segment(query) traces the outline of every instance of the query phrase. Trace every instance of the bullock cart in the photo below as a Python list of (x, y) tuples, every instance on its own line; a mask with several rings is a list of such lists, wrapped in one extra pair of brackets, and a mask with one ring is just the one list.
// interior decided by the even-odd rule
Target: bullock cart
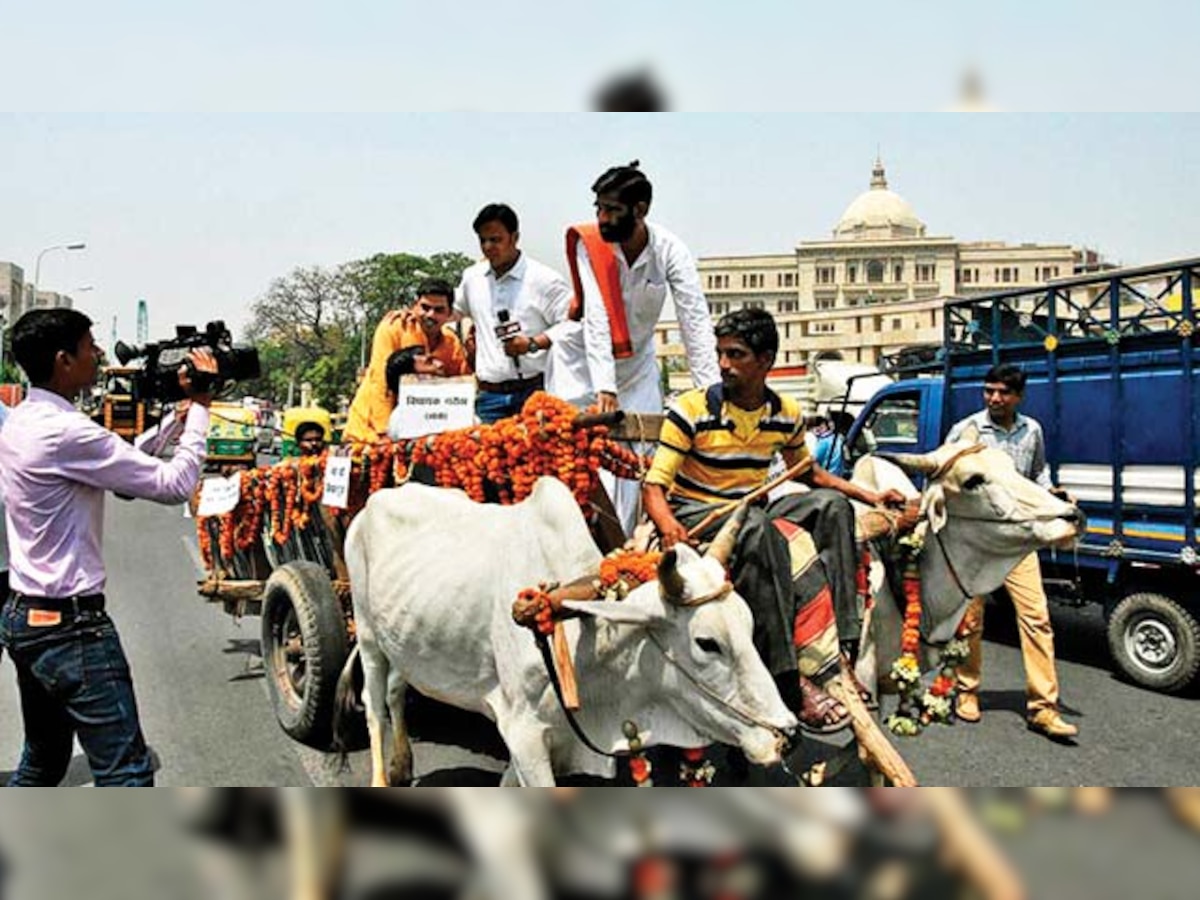
[[(551, 474), (570, 486), (588, 519), (597, 545), (604, 554), (622, 545), (625, 540), (607, 496), (596, 479), (600, 467), (633, 478), (645, 464), (627, 445), (657, 439), (662, 415), (582, 415), (544, 395), (537, 395), (520, 415), (499, 424), (397, 443), (357, 448), (350, 458), (350, 474), (344, 509), (324, 504), (327, 458), (287, 459), (275, 465), (241, 473), (241, 498), (233, 512), (196, 520), (205, 570), (197, 592), (235, 617), (261, 616), (261, 642), (269, 695), (279, 724), (294, 739), (322, 750), (330, 747), (337, 680), (356, 641), (349, 580), (343, 549), (347, 527), (373, 491), (412, 479), (464, 490), (478, 501), (513, 502), (526, 497), (537, 477)], [(833, 756), (859, 756), (897, 785), (914, 783), (912, 775), (853, 691), (835, 691), (851, 712), (855, 742), (826, 743), (823, 751)]]
[(343, 550), (346, 528), (373, 491), (412, 480), (463, 489), (477, 501), (514, 502), (525, 498), (537, 477), (553, 474), (572, 488), (590, 522), (592, 533), (603, 553), (618, 547), (623, 539), (609, 500), (596, 478), (600, 468), (634, 476), (642, 463), (627, 443), (656, 439), (662, 416), (578, 415), (574, 409), (543, 395), (520, 415), (494, 426), (352, 449), (344, 508), (324, 504), (328, 457), (290, 459), (241, 473), (238, 505), (228, 513), (196, 518), (203, 570), (197, 593), (235, 617), (260, 616), (262, 650), (269, 694), (280, 726), (294, 739), (323, 750), (329, 747), (337, 678), (356, 642), (349, 581)]

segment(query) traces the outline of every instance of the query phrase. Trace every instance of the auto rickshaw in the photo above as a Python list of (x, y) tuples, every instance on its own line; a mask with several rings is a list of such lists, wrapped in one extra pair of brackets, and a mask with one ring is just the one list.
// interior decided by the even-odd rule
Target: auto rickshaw
[(298, 455), (296, 436), (296, 432), (299, 426), (309, 422), (316, 423), (322, 427), (325, 441), (329, 444), (334, 442), (332, 421), (330, 413), (319, 407), (298, 407), (289, 409), (284, 412), (282, 424), (282, 441), (281, 456), (286, 457)]
[(210, 409), (210, 422), (206, 444), (206, 469), (213, 471), (230, 466), (253, 468), (256, 464), (257, 416), (255, 411), (235, 403), (214, 402)]

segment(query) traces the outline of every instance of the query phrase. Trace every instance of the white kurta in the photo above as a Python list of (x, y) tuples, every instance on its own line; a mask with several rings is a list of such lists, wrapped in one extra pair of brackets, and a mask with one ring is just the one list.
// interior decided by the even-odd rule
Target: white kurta
[[(663, 408), (659, 366), (656, 356), (655, 333), (668, 293), (673, 301), (694, 386), (704, 388), (720, 380), (713, 324), (694, 260), (683, 241), (663, 227), (647, 222), (649, 243), (632, 265), (616, 247), (626, 317), (634, 352), (631, 358), (614, 360), (608, 315), (583, 242), (578, 243), (578, 269), (584, 296), (584, 319), (575, 329), (561, 334), (549, 361), (547, 373), (548, 391), (582, 406), (593, 403), (598, 392), (616, 393), (620, 407), (625, 411), (659, 413)], [(607, 484), (626, 534), (631, 534), (640, 510), (640, 486), (635, 482), (620, 480), (616, 488)], [(638, 452), (651, 453), (653, 446), (640, 446)]]

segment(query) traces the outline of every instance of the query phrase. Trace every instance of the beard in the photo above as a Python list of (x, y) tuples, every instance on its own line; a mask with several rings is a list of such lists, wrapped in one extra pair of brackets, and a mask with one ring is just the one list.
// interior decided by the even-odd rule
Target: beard
[(615, 222), (599, 225), (598, 229), (603, 240), (610, 243), (621, 243), (633, 236), (636, 226), (636, 221), (633, 215), (629, 214)]

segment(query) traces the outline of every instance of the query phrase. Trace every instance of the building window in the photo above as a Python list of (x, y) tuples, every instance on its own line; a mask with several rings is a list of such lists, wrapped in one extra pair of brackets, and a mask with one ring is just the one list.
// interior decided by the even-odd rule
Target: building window
[(892, 318), (892, 330), (897, 331), (902, 329), (902, 320), (899, 318)]
[(817, 284), (831, 284), (835, 283), (835, 268), (831, 266), (819, 266), (817, 269)]
[(903, 278), (904, 268), (903, 263), (896, 263), (894, 266), (894, 275), (893, 280), (897, 283), (903, 283)]
[(917, 264), (916, 269), (916, 280), (919, 282), (931, 282), (935, 280), (935, 274), (936, 268), (935, 264)]
[(849, 265), (847, 268), (847, 283), (854, 284), (857, 280), (857, 266), (853, 265)]
[(831, 322), (814, 322), (812, 325), (812, 333), (817, 334), (831, 334), (835, 332), (835, 325)]
[(784, 323), (783, 336), (785, 340), (790, 339), (790, 323)]
[(780, 313), (794, 313), (799, 311), (799, 302), (795, 300), (781, 300), (778, 307)]
[(835, 308), (835, 300), (831, 298), (820, 298), (815, 301), (815, 308), (818, 310), (829, 310)]
[(796, 283), (796, 278), (795, 273), (785, 273), (782, 277), (784, 287), (794, 287)]
[(760, 300), (748, 300), (743, 303), (743, 308), (748, 309), (754, 309), (761, 310), (765, 309), (765, 302)]
[(967, 284), (972, 283), (972, 269), (961, 269), (960, 279), (962, 283)]
[(709, 303), (711, 315), (716, 316), (722, 316), (729, 312), (729, 304), (725, 302)]
[(866, 273), (868, 283), (882, 283), (884, 275), (884, 266), (882, 262), (877, 260), (869, 260), (866, 265)]

